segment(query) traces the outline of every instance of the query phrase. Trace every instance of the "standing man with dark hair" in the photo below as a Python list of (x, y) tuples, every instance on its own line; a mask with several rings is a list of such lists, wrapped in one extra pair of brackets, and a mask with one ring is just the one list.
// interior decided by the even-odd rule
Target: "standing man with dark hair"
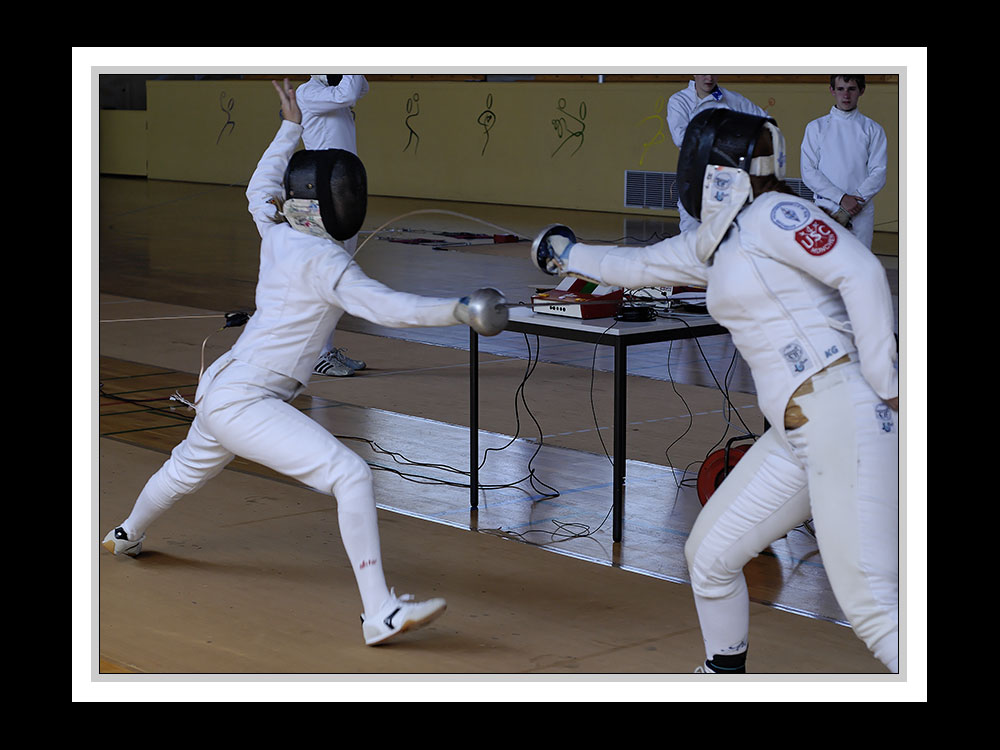
[(881, 125), (861, 113), (858, 108), (860, 98), (865, 93), (865, 76), (852, 74), (839, 74), (830, 76), (830, 92), (835, 102), (829, 113), (808, 123), (801, 147), (801, 175), (804, 183), (815, 194), (815, 202), (851, 231), (871, 250), (873, 240), (874, 226), (874, 196), (886, 185), (887, 165), (887, 141), (885, 132)]

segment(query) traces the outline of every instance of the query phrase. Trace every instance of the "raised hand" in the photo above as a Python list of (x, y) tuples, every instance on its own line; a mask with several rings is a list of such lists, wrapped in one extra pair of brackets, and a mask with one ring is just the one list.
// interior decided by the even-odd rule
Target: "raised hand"
[(294, 88), (290, 84), (289, 80), (286, 77), (283, 82), (283, 86), (272, 80), (272, 84), (278, 93), (281, 103), (281, 111), (283, 119), (291, 121), (295, 123), (301, 124), (302, 116), (296, 101)]

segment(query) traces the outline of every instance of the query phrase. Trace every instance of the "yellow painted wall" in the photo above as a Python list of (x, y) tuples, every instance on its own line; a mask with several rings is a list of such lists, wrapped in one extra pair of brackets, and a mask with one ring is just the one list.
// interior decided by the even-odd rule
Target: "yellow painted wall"
[(143, 176), (147, 174), (147, 162), (148, 146), (146, 125), (147, 111), (125, 110), (102, 110), (99, 114), (99, 169), (101, 173), (119, 174), (133, 176)]
[[(359, 154), (367, 167), (370, 192), (376, 195), (606, 211), (655, 216), (677, 216), (675, 211), (624, 207), (624, 174), (626, 170), (675, 171), (678, 153), (665, 124), (666, 99), (684, 85), (677, 82), (478, 82), (473, 81), (372, 81), (370, 93), (356, 107)], [(149, 178), (245, 185), (280, 122), (277, 96), (268, 80), (232, 80), (228, 81), (149, 81), (147, 85), (147, 151)], [(833, 102), (824, 84), (774, 82), (731, 85), (774, 115), (785, 135), (789, 154), (788, 177), (799, 177), (799, 147), (807, 122), (828, 112)], [(870, 83), (861, 101), (861, 110), (884, 126), (890, 143), (888, 184), (876, 199), (876, 230), (898, 232), (900, 122), (898, 84)], [(117, 139), (105, 137), (104, 128), (119, 128), (120, 122), (102, 119), (102, 146)]]

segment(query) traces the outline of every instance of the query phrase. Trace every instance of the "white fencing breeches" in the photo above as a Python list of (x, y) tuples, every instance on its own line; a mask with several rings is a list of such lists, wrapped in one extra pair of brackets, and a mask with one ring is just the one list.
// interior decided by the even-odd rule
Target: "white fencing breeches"
[(895, 413), (871, 390), (854, 362), (823, 371), (812, 378), (814, 392), (795, 398), (808, 422), (782, 436), (780, 429), (769, 428), (741, 459), (701, 512), (685, 546), (688, 566), (708, 658), (746, 651), (749, 637), (749, 599), (742, 568), (769, 544), (812, 517), (820, 552), (833, 593), (857, 635), (890, 671), (898, 672), (898, 437)]
[(226, 354), (205, 371), (196, 395), (197, 413), (185, 440), (175, 447), (169, 460), (148, 480), (123, 528), (134, 539), (180, 498), (194, 492), (220, 472), (237, 455), (298, 480), (311, 488), (336, 497), (340, 532), (361, 591), (365, 611), (375, 612), (389, 593), (384, 580), (371, 470), (366, 462), (340, 442), (323, 427), (288, 403), (303, 387), (295, 380), (231, 358)]

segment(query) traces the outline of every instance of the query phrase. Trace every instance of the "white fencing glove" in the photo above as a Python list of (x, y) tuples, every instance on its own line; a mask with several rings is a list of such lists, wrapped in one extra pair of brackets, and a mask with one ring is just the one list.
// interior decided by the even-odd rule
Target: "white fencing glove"
[(567, 275), (569, 255), (577, 239), (573, 231), (564, 225), (558, 224), (553, 224), (542, 230), (533, 242), (530, 253), (533, 264), (548, 275)]

